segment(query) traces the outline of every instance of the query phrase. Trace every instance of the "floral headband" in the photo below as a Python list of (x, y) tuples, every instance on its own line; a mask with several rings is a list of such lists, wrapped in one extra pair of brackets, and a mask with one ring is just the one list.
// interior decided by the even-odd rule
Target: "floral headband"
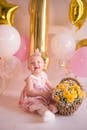
[(41, 55), (41, 54), (38, 48), (37, 48), (33, 54), (29, 56), (31, 57), (29, 58), (32, 58), (36, 56), (38, 56), (42, 58)]

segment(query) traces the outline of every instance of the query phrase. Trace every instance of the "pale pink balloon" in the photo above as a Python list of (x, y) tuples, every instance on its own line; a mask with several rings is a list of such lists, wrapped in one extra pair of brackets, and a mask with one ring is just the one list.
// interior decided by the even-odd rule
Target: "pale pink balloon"
[(21, 36), (21, 44), (19, 49), (15, 55), (21, 62), (25, 62), (27, 60), (29, 52), (29, 38), (26, 36)]
[(77, 76), (82, 77), (87, 77), (87, 47), (83, 47), (79, 49), (74, 53), (74, 54), (71, 59), (68, 65), (69, 66), (69, 70)]

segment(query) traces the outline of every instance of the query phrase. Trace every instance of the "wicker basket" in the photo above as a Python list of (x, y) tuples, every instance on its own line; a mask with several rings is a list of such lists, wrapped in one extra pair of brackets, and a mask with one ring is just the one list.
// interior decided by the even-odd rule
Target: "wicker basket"
[[(60, 114), (60, 115), (70, 115), (73, 114), (74, 112), (77, 111), (78, 108), (79, 108), (80, 105), (80, 106), (83, 100), (83, 98), (76, 98), (72, 103), (68, 103), (63, 101), (61, 103), (60, 101), (56, 102), (57, 108), (58, 109), (58, 114)], [(76, 80), (72, 78), (69, 77), (69, 78), (66, 78), (62, 80), (61, 81), (59, 84), (61, 83), (67, 82), (69, 85), (70, 83), (77, 84), (83, 92), (82, 86), (80, 85), (80, 83)], [(55, 95), (56, 94), (57, 97), (57, 94), (56, 91), (54, 93), (53, 95)], [(58, 89), (58, 85), (57, 85), (57, 89)], [(56, 89), (55, 90), (56, 90)], [(64, 103), (63, 102), (64, 102)]]
[(82, 102), (82, 100), (79, 100), (79, 102), (75, 101), (72, 105), (68, 106), (67, 107), (67, 103), (65, 106), (63, 106), (59, 103), (57, 103), (58, 112), (57, 113), (61, 115), (70, 115), (74, 113), (76, 110), (77, 112), (77, 110), (81, 104)]

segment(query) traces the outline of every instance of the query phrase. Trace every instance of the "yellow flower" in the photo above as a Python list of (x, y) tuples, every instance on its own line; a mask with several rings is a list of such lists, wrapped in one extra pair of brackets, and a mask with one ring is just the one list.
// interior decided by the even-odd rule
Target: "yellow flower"
[(77, 92), (73, 89), (72, 89), (71, 94), (75, 100), (76, 97), (77, 99)]
[(64, 91), (63, 94), (64, 97), (67, 98), (69, 97), (70, 93), (68, 91)]
[(74, 102), (74, 99), (72, 95), (69, 95), (67, 99), (68, 102)]
[(68, 92), (64, 92), (63, 96), (66, 98), (68, 102), (73, 102), (74, 101), (74, 97)]
[(59, 84), (57, 87), (58, 89), (64, 91), (62, 90), (66, 90), (66, 88), (63, 84)]
[(77, 89), (81, 89), (79, 85), (75, 84), (75, 88)]

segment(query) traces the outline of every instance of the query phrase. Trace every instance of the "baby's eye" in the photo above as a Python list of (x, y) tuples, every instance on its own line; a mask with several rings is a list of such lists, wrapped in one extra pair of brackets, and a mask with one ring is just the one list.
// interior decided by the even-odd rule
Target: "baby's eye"
[(38, 61), (38, 63), (41, 63), (41, 61)]
[(34, 65), (34, 62), (29, 63), (32, 65)]

